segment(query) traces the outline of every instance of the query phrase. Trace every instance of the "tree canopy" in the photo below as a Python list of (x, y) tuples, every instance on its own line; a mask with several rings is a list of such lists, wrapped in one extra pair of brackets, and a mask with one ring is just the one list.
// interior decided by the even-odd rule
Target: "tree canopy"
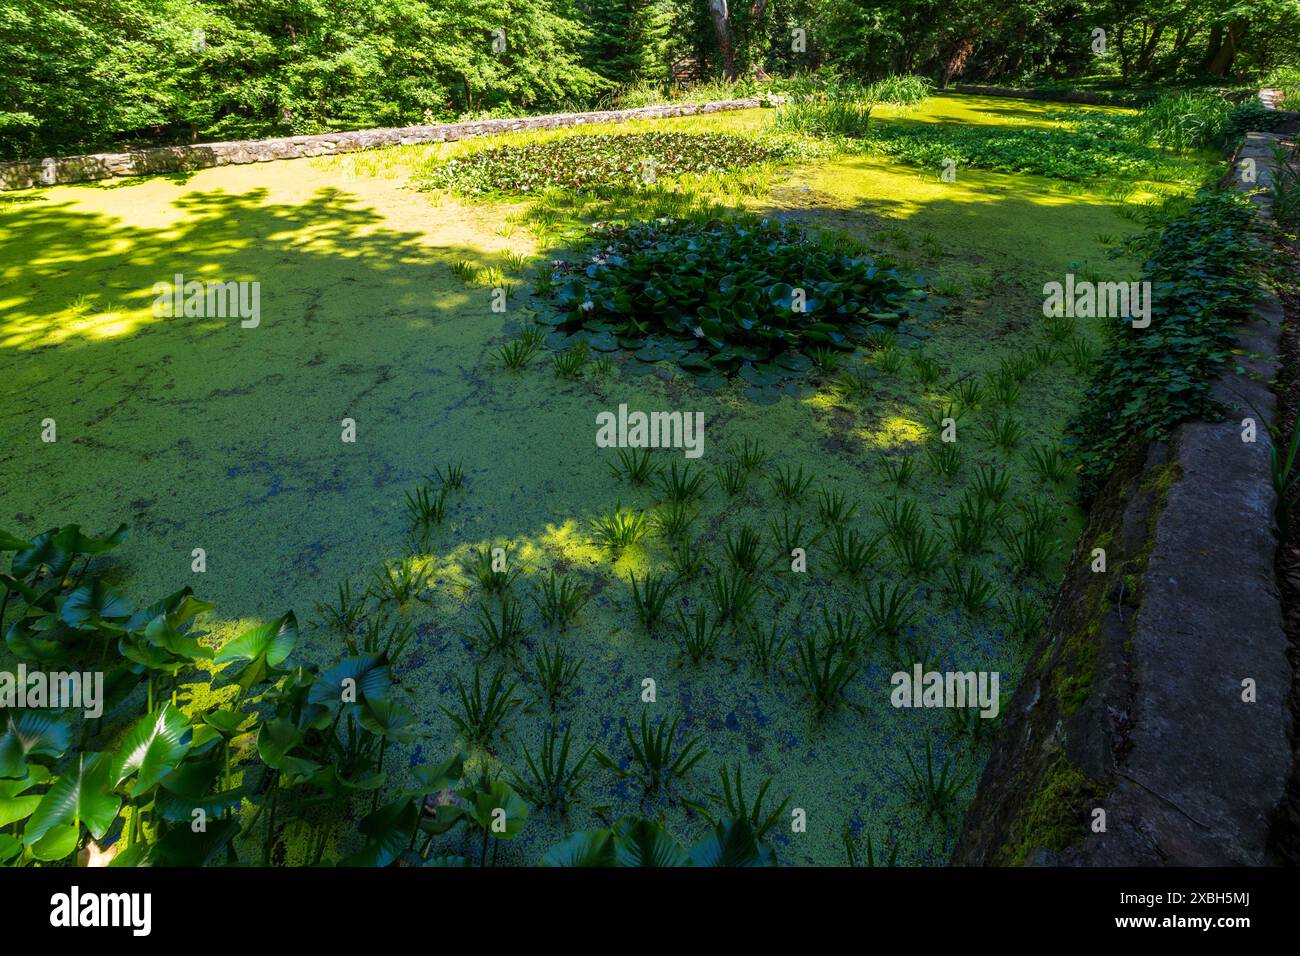
[[(1245, 82), (1280, 66), (1300, 67), (1300, 0), (684, 0), (50, 0), (0, 0), (0, 158), (41, 155), (143, 142), (184, 142), (427, 122), (470, 113), (517, 112), (612, 103), (629, 83), (664, 83), (683, 75), (744, 79), (826, 69), (868, 80), (896, 72), (925, 74), (938, 81), (1027, 81), (1103, 73), (1130, 84), (1211, 78), (1227, 83)], [(1095, 30), (1106, 34), (1098, 51)]]

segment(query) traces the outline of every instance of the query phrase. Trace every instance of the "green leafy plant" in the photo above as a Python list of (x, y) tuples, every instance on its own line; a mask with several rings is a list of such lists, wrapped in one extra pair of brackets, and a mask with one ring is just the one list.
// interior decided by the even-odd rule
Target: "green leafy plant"
[(679, 472), (677, 461), (673, 461), (669, 469), (665, 471), (661, 470), (658, 476), (658, 482), (661, 494), (669, 502), (685, 504), (695, 500), (703, 494), (704, 474), (692, 473), (690, 464), (684, 465)]
[(539, 587), (540, 599), (535, 593), (532, 600), (537, 607), (546, 626), (565, 630), (574, 623), (589, 599), (589, 590), (565, 576), (558, 579), (552, 568), (547, 578)]
[(674, 587), (673, 582), (664, 577), (647, 572), (639, 583), (634, 573), (629, 573), (629, 581), (636, 617), (646, 631), (652, 632), (661, 620), (666, 603)]
[(552, 645), (542, 644), (535, 653), (534, 659), (533, 676), (536, 681), (543, 700), (553, 715), (577, 688), (577, 681), (583, 665), (582, 661), (571, 658), (558, 642)]
[(615, 477), (635, 485), (643, 485), (653, 479), (660, 469), (653, 461), (651, 453), (648, 449), (625, 449), (621, 448), (616, 450), (617, 461), (608, 466)]
[(813, 704), (815, 714), (819, 717), (827, 716), (842, 704), (844, 692), (860, 670), (852, 651), (844, 650), (831, 641), (819, 642), (815, 635), (807, 634), (795, 643), (794, 673), (798, 682)]
[(753, 624), (747, 624), (742, 631), (742, 643), (751, 666), (759, 673), (765, 676), (769, 675), (782, 660), (790, 635), (790, 631), (774, 620), (766, 629)]
[(599, 516), (591, 521), (592, 533), (598, 544), (616, 555), (634, 545), (645, 537), (649, 530), (649, 520), (644, 512), (625, 511), (619, 503), (614, 509)]
[(945, 760), (936, 770), (931, 744), (928, 738), (925, 745), (925, 761), (923, 769), (918, 767), (910, 752), (905, 755), (911, 772), (910, 789), (913, 798), (923, 809), (927, 819), (936, 818), (945, 822), (955, 813), (961, 793), (970, 781), (973, 771), (962, 774), (957, 769), (954, 761)]
[(730, 531), (726, 532), (723, 552), (731, 566), (741, 572), (752, 574), (764, 565), (764, 551), (759, 534), (748, 525), (742, 525), (734, 539)]
[(417, 488), (413, 496), (409, 491), (406, 496), (408, 512), (412, 524), (416, 530), (426, 529), (442, 523), (445, 517), (447, 490), (446, 485), (436, 489), (428, 482)]
[[(524, 624), (522, 603), (509, 592), (503, 592), (495, 605), (480, 601), (478, 605), (477, 622), (479, 631), (473, 643), (486, 653), (498, 653), (514, 658), (531, 629)], [(496, 610), (495, 617), (493, 613), (494, 605)]]
[(646, 712), (642, 710), (638, 733), (634, 733), (626, 720), (621, 723), (628, 748), (629, 764), (627, 769), (621, 768), (616, 761), (600, 751), (596, 751), (596, 760), (621, 777), (638, 780), (647, 794), (667, 792), (672, 784), (686, 775), (706, 754), (699, 737), (688, 738), (677, 747), (677, 733), (682, 717), (677, 717), (670, 722), (665, 714), (652, 729)]
[(678, 621), (677, 642), (684, 656), (697, 666), (714, 654), (719, 638), (721, 629), (719, 621), (710, 615), (707, 607), (702, 604), (696, 607), (693, 618), (688, 619), (680, 608), (678, 612)]
[(918, 612), (913, 603), (911, 593), (898, 584), (887, 585), (882, 581), (878, 581), (874, 588), (867, 589), (864, 610), (868, 626), (873, 633), (894, 642), (918, 619)]
[(583, 771), (596, 746), (592, 743), (574, 761), (570, 761), (570, 726), (566, 726), (562, 737), (558, 737), (554, 725), (548, 725), (544, 730), (539, 754), (536, 759), (525, 744), (524, 755), (529, 777), (514, 775), (514, 788), (522, 797), (539, 810), (552, 811), (564, 816), (575, 799), (577, 791), (590, 774)]
[(510, 732), (509, 722), (521, 701), (512, 696), (518, 686), (516, 681), (508, 682), (503, 670), (497, 668), (484, 691), (479, 669), (475, 667), (472, 687), (467, 687), (458, 675), (453, 675), (460, 704), (459, 713), (440, 705), (440, 709), (448, 716), (467, 745), (488, 749), (494, 741), (508, 737)]

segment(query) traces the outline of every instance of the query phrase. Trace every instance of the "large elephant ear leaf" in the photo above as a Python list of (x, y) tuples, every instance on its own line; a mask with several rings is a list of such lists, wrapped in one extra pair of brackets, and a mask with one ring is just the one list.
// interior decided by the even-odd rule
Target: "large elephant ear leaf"
[(641, 819), (624, 820), (615, 827), (617, 855), (617, 865), (627, 867), (682, 867), (690, 865), (689, 855), (664, 828), (651, 820)]
[(39, 804), (42, 795), (27, 793), (33, 788), (47, 781), (51, 773), (42, 766), (33, 764), (29, 769), (29, 773), (24, 778), (0, 780), (0, 829), (28, 818)]
[(68, 525), (60, 529), (54, 539), (60, 548), (72, 555), (96, 556), (112, 550), (119, 546), (127, 537), (128, 527), (124, 522), (111, 533), (101, 538), (96, 538), (83, 534), (78, 525)]
[(366, 654), (345, 659), (320, 675), (309, 693), (308, 703), (325, 705), (332, 708), (342, 703), (355, 703), (384, 699), (392, 685), (392, 679), (386, 655), (370, 655)]
[(11, 567), (12, 573), (21, 579), (41, 568), (46, 568), (55, 578), (61, 578), (66, 575), (76, 555), (63, 550), (58, 541), (61, 529), (53, 529), (35, 537), (21, 550), (14, 556)]
[(542, 865), (550, 867), (611, 867), (617, 865), (617, 855), (614, 834), (607, 828), (576, 833), (561, 843), (551, 848), (542, 858)]
[(475, 821), (497, 839), (511, 839), (522, 830), (528, 816), (528, 804), (503, 780), (495, 780), (488, 786), (473, 793), (473, 814)]
[(111, 755), (104, 753), (83, 753), (57, 778), (44, 795), (24, 828), (24, 843), (33, 846), (57, 827), (64, 827), (81, 822), (96, 840), (102, 838), (116, 819), (121, 803), (120, 797), (111, 789)]
[(215, 606), (211, 603), (194, 598), (192, 588), (186, 587), (136, 612), (129, 620), (127, 626), (128, 630), (135, 631), (143, 629), (147, 624), (163, 614), (168, 615), (172, 626), (177, 629), (182, 629), (194, 616)]
[(44, 711), (22, 710), (8, 713), (3, 735), (0, 738), (0, 778), (24, 778), (29, 772), (28, 757), (45, 757), (57, 760), (66, 751), (72, 741), (72, 726), (65, 718)]
[(418, 803), (409, 799), (402, 799), (376, 810), (361, 821), (359, 829), (367, 838), (367, 843), (362, 849), (340, 861), (340, 866), (385, 867), (394, 862), (409, 845), (419, 819), (420, 808)]
[(359, 720), (362, 726), (376, 735), (390, 737), (401, 742), (407, 742), (414, 738), (414, 729), (418, 722), (418, 718), (414, 711), (398, 701), (367, 696), (361, 709)]
[(149, 860), (151, 865), (167, 867), (202, 867), (212, 863), (238, 832), (239, 822), (235, 817), (209, 820), (204, 830), (196, 833), (191, 826), (173, 826), (151, 849)]
[(114, 786), (119, 785), (134, 773), (137, 777), (131, 788), (132, 795), (146, 793), (177, 767), (190, 749), (192, 738), (191, 728), (184, 714), (168, 702), (155, 712), (144, 717), (131, 729), (123, 740), (113, 761), (112, 780)]
[(287, 718), (277, 718), (263, 724), (258, 733), (257, 744), (258, 753), (264, 763), (285, 775), (307, 777), (319, 770), (318, 763), (302, 758), (293, 756), (289, 753), (303, 741), (304, 733)]
[(132, 610), (126, 598), (99, 579), (73, 589), (64, 599), (60, 608), (60, 616), (65, 623), (74, 627), (86, 624), (92, 625), (101, 621), (120, 621), (130, 617)]
[(262, 681), (290, 655), (298, 638), (298, 625), (294, 613), (290, 611), (277, 620), (256, 627), (230, 642), (216, 656), (215, 661), (218, 665), (243, 662), (243, 666), (236, 669), (233, 679), (243, 690), (248, 690)]
[(192, 662), (198, 659), (213, 657), (213, 652), (198, 642), (197, 638), (188, 635), (178, 628), (172, 614), (168, 613), (159, 615), (147, 624), (143, 632), (144, 640), (154, 647), (165, 651), (174, 658), (178, 658), (186, 662)]
[(412, 771), (419, 787), (407, 792), (412, 796), (426, 796), (432, 793), (437, 793), (447, 789), (463, 777), (466, 755), (462, 752), (458, 752), (446, 762), (437, 765), (425, 764)]
[(28, 542), (6, 531), (0, 529), (0, 552), (13, 551), (20, 551), (24, 549), (28, 546)]
[(691, 849), (690, 854), (692, 865), (707, 867), (730, 867), (775, 866), (776, 862), (773, 853), (758, 840), (746, 819), (723, 820), (714, 828), (714, 833)]

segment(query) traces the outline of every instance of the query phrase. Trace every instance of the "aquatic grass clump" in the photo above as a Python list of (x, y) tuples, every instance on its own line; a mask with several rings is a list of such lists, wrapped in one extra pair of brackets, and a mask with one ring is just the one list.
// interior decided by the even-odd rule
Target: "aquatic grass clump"
[(460, 711), (453, 711), (439, 704), (440, 709), (449, 717), (467, 745), (487, 749), (497, 740), (504, 740), (510, 733), (509, 722), (515, 710), (523, 702), (512, 696), (518, 684), (514, 680), (507, 684), (504, 670), (497, 668), (486, 689), (484, 689), (479, 668), (475, 666), (472, 687), (468, 687), (458, 675), (453, 675), (460, 703)]
[(960, 795), (975, 774), (973, 769), (963, 774), (958, 769), (955, 761), (945, 759), (937, 768), (930, 742), (927, 738), (925, 745), (925, 762), (923, 768), (918, 767), (910, 752), (905, 754), (911, 774), (909, 790), (914, 801), (923, 809), (926, 819), (936, 818), (945, 822), (956, 812)]
[(804, 496), (812, 485), (813, 479), (811, 475), (805, 476), (803, 467), (801, 463), (796, 471), (787, 465), (776, 468), (767, 477), (777, 497), (786, 505), (794, 504)]
[(980, 613), (993, 604), (997, 594), (997, 587), (984, 574), (974, 567), (968, 568), (965, 574), (952, 567), (947, 567), (943, 570), (948, 592), (953, 595), (961, 609), (972, 615)]
[(707, 596), (717, 612), (719, 619), (737, 624), (746, 619), (764, 589), (751, 574), (736, 568), (721, 570), (714, 568), (707, 586)]
[(673, 461), (667, 471), (661, 470), (657, 477), (660, 494), (670, 503), (684, 504), (695, 500), (702, 496), (705, 477), (702, 473), (692, 473), (690, 464), (684, 464), (679, 472), (677, 461)]
[(861, 669), (852, 652), (844, 650), (832, 641), (819, 642), (815, 634), (806, 634), (795, 646), (794, 673), (797, 681), (813, 704), (815, 716), (819, 718), (827, 716), (842, 705), (844, 692)]
[(410, 492), (406, 492), (407, 509), (413, 528), (417, 531), (426, 530), (437, 524), (441, 524), (445, 517), (448, 491), (447, 486), (440, 486), (435, 490), (431, 482), (427, 482), (416, 489), (414, 495)]
[(583, 665), (582, 661), (571, 658), (557, 641), (552, 645), (542, 644), (535, 653), (533, 664), (533, 678), (536, 682), (542, 700), (553, 715), (564, 702), (570, 698), (577, 687), (577, 681)]
[(856, 530), (848, 529), (841, 525), (836, 527), (830, 543), (830, 551), (831, 563), (838, 573), (851, 577), (862, 576), (879, 554), (879, 538), (864, 538)]
[(595, 743), (590, 744), (574, 761), (570, 762), (571, 726), (566, 726), (562, 738), (557, 735), (555, 725), (548, 725), (544, 730), (539, 756), (535, 759), (528, 747), (524, 745), (524, 754), (529, 776), (514, 775), (514, 789), (526, 800), (540, 810), (565, 814), (575, 798), (577, 790), (591, 773), (583, 771), (595, 748)]
[(517, 655), (521, 646), (531, 629), (524, 625), (522, 603), (509, 592), (505, 592), (495, 605), (478, 602), (477, 622), (479, 630), (473, 642), (485, 654), (500, 654), (512, 658)]
[(539, 588), (540, 600), (538, 594), (534, 594), (533, 600), (541, 615), (544, 624), (548, 627), (555, 627), (562, 631), (574, 623), (590, 597), (587, 588), (572, 581), (566, 576), (558, 580), (553, 568)]
[(848, 501), (842, 492), (831, 490), (823, 489), (818, 492), (817, 500), (818, 518), (823, 527), (828, 528), (845, 524), (857, 510), (857, 503)]
[(427, 573), (414, 555), (407, 555), (396, 561), (387, 561), (372, 573), (371, 593), (381, 602), (391, 602), (404, 605), (420, 593), (428, 582)]
[(729, 530), (725, 533), (724, 553), (731, 566), (740, 571), (751, 574), (757, 571), (763, 563), (763, 549), (761, 540), (757, 532), (748, 525), (743, 525), (734, 538)]
[[(729, 775), (727, 766), (723, 765), (719, 771), (722, 783), (721, 803), (724, 811), (722, 820), (746, 821), (756, 840), (762, 840), (773, 830), (784, 816), (793, 798), (788, 796), (769, 812), (764, 812), (765, 797), (773, 781), (770, 776), (761, 784), (751, 804), (745, 797), (741, 764), (736, 764), (734, 770), (734, 785)], [(708, 821), (716, 826), (720, 821), (710, 816)], [(718, 801), (718, 795), (713, 795), (714, 800)]]
[(337, 601), (333, 603), (328, 602), (316, 602), (315, 610), (325, 623), (345, 634), (354, 633), (366, 612), (366, 606), (371, 594), (370, 590), (363, 591), (359, 597), (354, 597), (350, 581), (342, 578), (337, 585)]
[(598, 544), (615, 556), (642, 540), (650, 530), (650, 522), (644, 511), (634, 512), (624, 509), (617, 503), (614, 509), (593, 519), (590, 524), (593, 536)]
[(1026, 642), (1036, 637), (1044, 621), (1044, 615), (1041, 603), (1028, 594), (1014, 593), (1003, 600), (1001, 606), (1007, 621), (1007, 629), (1010, 636), (1019, 641)]
[(632, 594), (635, 613), (638, 620), (647, 632), (653, 632), (662, 617), (667, 600), (674, 587), (673, 582), (664, 577), (647, 572), (639, 583), (634, 573), (629, 573), (629, 582)]
[(493, 595), (501, 595), (509, 589), (521, 572), (519, 568), (510, 566), (508, 546), (483, 546), (475, 550), (468, 571), (483, 592)]
[(972, 556), (981, 553), (988, 537), (1001, 519), (1002, 508), (969, 489), (960, 500), (956, 514), (943, 516), (947, 526), (948, 543), (957, 555)]
[(734, 461), (728, 461), (714, 468), (715, 485), (730, 497), (735, 497), (745, 490), (750, 472), (738, 462)]
[(644, 485), (654, 478), (660, 469), (654, 462), (649, 449), (633, 449), (619, 448), (616, 452), (616, 461), (608, 465), (615, 478), (636, 485)]
[(717, 645), (721, 630), (721, 622), (710, 615), (707, 606), (698, 605), (692, 618), (688, 619), (682, 610), (678, 609), (677, 642), (684, 656), (696, 665), (711, 657)]
[(865, 604), (865, 615), (868, 626), (872, 633), (894, 643), (911, 626), (918, 620), (919, 612), (912, 601), (912, 593), (899, 584), (886, 585), (884, 581), (878, 581), (874, 587), (867, 590)]
[(783, 659), (784, 651), (790, 637), (790, 631), (774, 620), (766, 629), (750, 624), (743, 628), (741, 636), (742, 647), (751, 666), (761, 675), (767, 677)]
[(629, 755), (629, 767), (625, 769), (603, 752), (596, 751), (597, 761), (620, 777), (635, 779), (642, 785), (647, 794), (664, 792), (677, 780), (685, 776), (707, 753), (699, 737), (691, 737), (676, 747), (678, 729), (682, 718), (677, 716), (670, 724), (666, 714), (652, 730), (646, 713), (642, 710), (638, 734), (634, 732), (625, 719), (622, 724)]
[[(781, 132), (826, 139), (839, 138), (860, 138), (866, 134), (870, 120), (872, 100), (869, 89), (855, 82), (834, 77), (817, 76), (792, 80), (787, 84), (785, 101), (780, 104), (771, 120), (772, 128)], [(883, 94), (900, 92), (891, 87), (882, 85), (879, 91)]]

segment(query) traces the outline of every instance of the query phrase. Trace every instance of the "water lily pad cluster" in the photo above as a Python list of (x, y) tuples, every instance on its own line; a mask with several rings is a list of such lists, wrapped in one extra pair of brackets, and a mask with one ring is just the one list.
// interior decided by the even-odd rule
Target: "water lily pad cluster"
[(615, 188), (637, 188), (688, 173), (718, 173), (742, 168), (783, 157), (784, 151), (779, 141), (710, 133), (653, 132), (649, 133), (569, 136), (537, 143), (490, 148), (432, 165), (420, 183), (426, 188), (446, 188), (469, 194), (498, 192), (529, 193), (555, 187), (591, 192)]
[(550, 295), (556, 311), (539, 319), (599, 351), (631, 350), (642, 362), (670, 362), (705, 377), (740, 375), (753, 387), (769, 387), (809, 367), (808, 351), (821, 348), (849, 351), (861, 346), (874, 333), (919, 321), (927, 307), (921, 283), (878, 265), (868, 257), (838, 252), (796, 224), (772, 220), (745, 222), (658, 220), (652, 222), (597, 224), (588, 231), (593, 245), (581, 262), (557, 262), (539, 291)]

